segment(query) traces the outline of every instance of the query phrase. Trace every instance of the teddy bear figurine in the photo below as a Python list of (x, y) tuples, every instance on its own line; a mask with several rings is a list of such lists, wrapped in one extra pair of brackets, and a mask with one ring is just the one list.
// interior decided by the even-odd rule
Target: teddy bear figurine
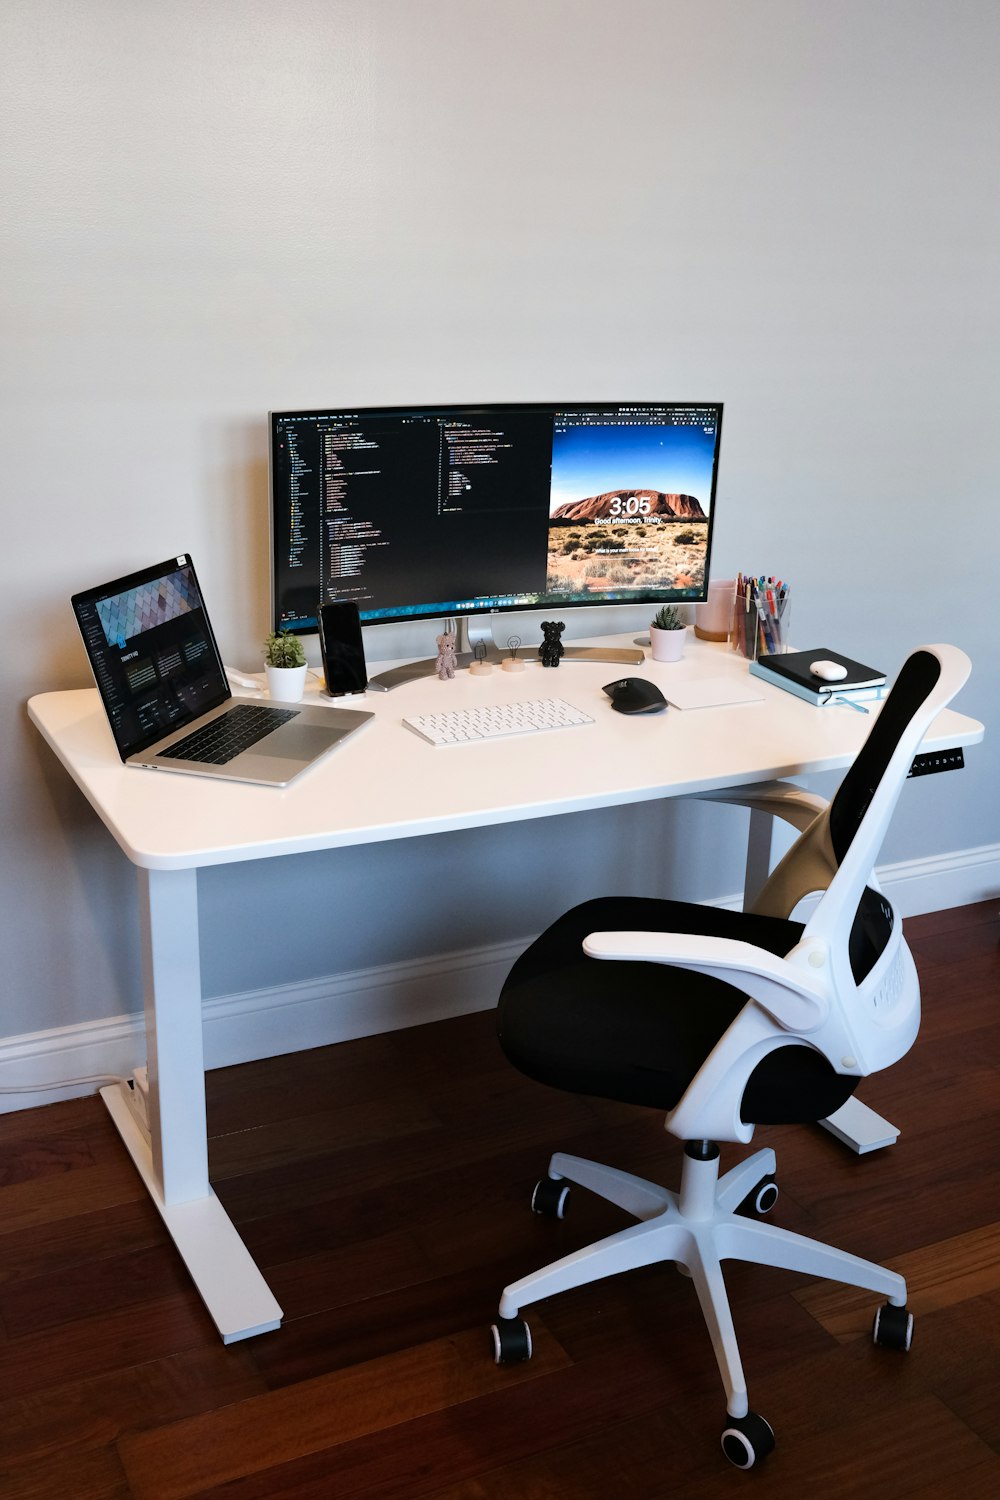
[(456, 634), (448, 632), (437, 636), (438, 656), (436, 662), (436, 669), (438, 678), (443, 681), (455, 678), (457, 664), (456, 653)]
[(549, 621), (541, 624), (543, 639), (539, 652), (541, 666), (554, 668), (558, 666), (565, 649), (560, 638), (565, 627), (563, 622)]

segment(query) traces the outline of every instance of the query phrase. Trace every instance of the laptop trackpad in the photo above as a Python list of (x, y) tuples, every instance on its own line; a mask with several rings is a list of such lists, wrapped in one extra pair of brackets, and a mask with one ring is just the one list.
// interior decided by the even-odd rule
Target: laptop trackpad
[(253, 755), (266, 755), (276, 758), (309, 761), (320, 755), (342, 737), (342, 732), (337, 732), (333, 726), (304, 724), (291, 721), (252, 747)]

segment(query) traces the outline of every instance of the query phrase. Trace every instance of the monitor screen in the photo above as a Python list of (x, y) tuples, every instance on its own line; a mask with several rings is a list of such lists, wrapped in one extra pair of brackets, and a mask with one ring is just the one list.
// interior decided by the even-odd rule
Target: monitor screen
[(694, 602), (706, 598), (722, 412), (720, 403), (618, 402), (404, 407), (271, 413), (270, 432), (274, 627), (302, 633), (315, 630), (320, 603), (354, 600), (365, 624), (630, 603)]

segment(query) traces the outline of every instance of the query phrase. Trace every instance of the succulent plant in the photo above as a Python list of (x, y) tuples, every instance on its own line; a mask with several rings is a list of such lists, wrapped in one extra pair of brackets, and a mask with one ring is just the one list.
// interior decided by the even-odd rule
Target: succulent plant
[(685, 623), (681, 617), (676, 606), (672, 605), (663, 605), (651, 621), (653, 628), (671, 631), (685, 629)]

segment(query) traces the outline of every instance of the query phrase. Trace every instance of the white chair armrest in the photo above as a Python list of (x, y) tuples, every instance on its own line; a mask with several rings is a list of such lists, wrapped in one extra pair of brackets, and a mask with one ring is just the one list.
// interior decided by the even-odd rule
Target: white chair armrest
[(694, 794), (686, 800), (714, 801), (728, 805), (741, 806), (778, 817), (802, 831), (829, 805), (826, 799), (788, 782), (775, 781), (754, 786), (726, 788)]
[(781, 958), (744, 941), (696, 934), (634, 931), (591, 933), (582, 944), (587, 955), (598, 960), (655, 962), (690, 969), (730, 983), (749, 994), (784, 1030), (806, 1034), (820, 1027), (829, 1015), (829, 999), (823, 975), (827, 965), (824, 945), (816, 942), (802, 942), (792, 951), (796, 958)]

